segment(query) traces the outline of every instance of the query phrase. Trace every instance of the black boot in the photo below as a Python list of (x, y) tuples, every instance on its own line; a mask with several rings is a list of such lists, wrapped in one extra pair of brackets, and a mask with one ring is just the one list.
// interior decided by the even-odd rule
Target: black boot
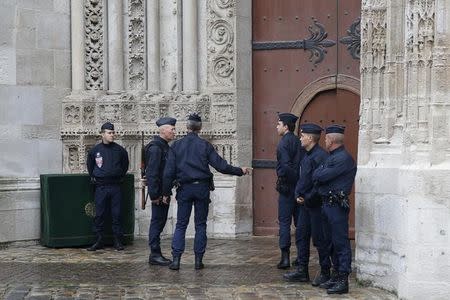
[(316, 287), (321, 285), (322, 284), (326, 282), (331, 279), (330, 274), (330, 270), (321, 270), (321, 271), (319, 275), (320, 276), (316, 276), (312, 283), (312, 286)]
[(195, 255), (195, 269), (198, 270), (203, 269), (204, 267), (204, 265), (202, 261), (203, 255)]
[(173, 259), (172, 263), (169, 265), (169, 269), (174, 270), (179, 270), (180, 266), (180, 262), (181, 256), (179, 255), (175, 256), (174, 254)]
[(349, 288), (348, 283), (348, 274), (344, 273), (339, 273), (339, 276), (337, 281), (336, 284), (331, 287), (327, 289), (327, 294), (344, 294), (348, 293)]
[(308, 267), (306, 266), (299, 266), (296, 271), (290, 272), (283, 275), (283, 277), (286, 281), (293, 282), (309, 282), (310, 278), (309, 277)]
[(298, 257), (297, 259), (293, 261), (292, 266), (298, 267), (299, 265)]
[(286, 269), (290, 267), (290, 255), (289, 250), (282, 250), (281, 253), (281, 257), (280, 261), (277, 266), (278, 269)]
[(99, 235), (97, 238), (96, 242), (91, 246), (88, 249), (87, 247), (87, 251), (95, 251), (101, 249), (103, 249), (104, 245), (103, 244), (103, 237)]
[(164, 266), (168, 266), (172, 261), (171, 260), (164, 257), (161, 253), (162, 252), (151, 252), (151, 253), (149, 256), (149, 264), (154, 265)]
[(329, 280), (319, 285), (319, 287), (324, 289), (328, 289), (335, 285), (336, 284), (338, 280), (339, 274), (337, 271), (333, 270), (332, 272)]
[(124, 250), (124, 247), (122, 243), (121, 242), (120, 238), (118, 236), (114, 236), (113, 239), (114, 241), (113, 246), (116, 251), (120, 251)]

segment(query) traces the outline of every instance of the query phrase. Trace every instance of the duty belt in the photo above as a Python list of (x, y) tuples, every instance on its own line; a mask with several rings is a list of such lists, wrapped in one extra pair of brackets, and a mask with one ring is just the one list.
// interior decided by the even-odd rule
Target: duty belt
[(329, 194), (326, 196), (322, 196), (323, 203), (327, 205), (330, 205), (337, 204), (343, 208), (348, 209), (350, 209), (349, 200), (348, 195), (342, 191), (335, 193), (329, 191)]

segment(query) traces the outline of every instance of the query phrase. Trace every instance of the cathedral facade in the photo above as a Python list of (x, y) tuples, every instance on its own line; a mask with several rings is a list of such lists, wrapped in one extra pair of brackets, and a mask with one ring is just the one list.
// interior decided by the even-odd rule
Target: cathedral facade
[[(276, 146), (276, 112), (289, 111), (301, 116), (301, 121), (346, 122), (354, 142), (354, 155), (359, 161), (353, 204), (353, 235), (355, 239), (355, 268), (358, 280), (396, 292), (400, 298), (443, 298), (450, 293), (450, 175), (450, 80), (450, 0), (389, 1), (385, 0), (338, 1), (305, 1), (283, 0), (283, 6), (272, 0), (146, 0), (62, 0), (22, 1), (9, 0), (0, 2), (0, 129), (0, 243), (39, 239), (40, 214), (39, 197), (39, 173), (84, 173), (87, 151), (98, 142), (100, 125), (107, 121), (115, 123), (119, 143), (125, 147), (130, 157), (130, 171), (136, 175), (136, 235), (146, 237), (151, 211), (139, 209), (141, 149), (157, 132), (155, 121), (164, 115), (177, 118), (177, 135), (184, 136), (186, 114), (196, 111), (204, 121), (202, 136), (210, 141), (222, 157), (235, 165), (255, 167), (254, 177), (237, 178), (215, 174), (216, 189), (213, 193), (208, 222), (208, 236), (227, 237), (272, 234), (276, 224), (273, 218), (276, 196), (273, 190), (273, 152)], [(176, 207), (173, 203), (165, 233), (170, 236), (175, 226)], [(320, 112), (339, 100), (343, 102), (331, 112), (338, 114), (325, 120)]]

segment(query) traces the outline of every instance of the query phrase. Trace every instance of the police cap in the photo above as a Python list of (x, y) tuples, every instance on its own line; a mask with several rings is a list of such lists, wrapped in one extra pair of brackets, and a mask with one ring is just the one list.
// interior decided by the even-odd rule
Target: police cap
[(111, 123), (109, 122), (104, 123), (101, 127), (101, 130), (114, 130), (114, 125)]
[(175, 126), (177, 120), (175, 118), (169, 117), (162, 117), (156, 121), (156, 125), (159, 127), (163, 125), (170, 125)]
[(199, 122), (202, 122), (202, 120), (200, 116), (196, 113), (194, 113), (196, 112), (192, 113), (188, 116), (188, 120)]
[(345, 126), (337, 124), (335, 124), (328, 126), (326, 129), (326, 134), (333, 133), (337, 133), (344, 134), (345, 128)]
[(298, 119), (298, 117), (290, 113), (281, 113), (277, 116), (279, 117), (279, 121), (281, 121), (285, 124), (291, 123), (295, 123)]
[(315, 124), (311, 123), (300, 124), (301, 131), (302, 133), (313, 134), (322, 134), (320, 133), (324, 130), (321, 127)]

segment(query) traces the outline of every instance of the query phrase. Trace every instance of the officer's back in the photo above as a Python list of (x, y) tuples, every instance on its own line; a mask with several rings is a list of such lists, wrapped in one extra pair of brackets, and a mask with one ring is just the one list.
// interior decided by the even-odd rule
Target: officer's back
[[(226, 160), (222, 159), (215, 150), (213, 146), (209, 142), (198, 136), (198, 132), (189, 132), (185, 137), (175, 142), (174, 143), (169, 154), (165, 172), (165, 177), (174, 174), (176, 178), (167, 178), (169, 180), (164, 180), (164, 185), (168, 185), (174, 179), (180, 184), (189, 183), (197, 181), (208, 181), (212, 178), (212, 174), (209, 168), (210, 165), (220, 172), (226, 174), (241, 176), (244, 174), (242, 169), (228, 164)], [(167, 186), (165, 192), (168, 188)]]

